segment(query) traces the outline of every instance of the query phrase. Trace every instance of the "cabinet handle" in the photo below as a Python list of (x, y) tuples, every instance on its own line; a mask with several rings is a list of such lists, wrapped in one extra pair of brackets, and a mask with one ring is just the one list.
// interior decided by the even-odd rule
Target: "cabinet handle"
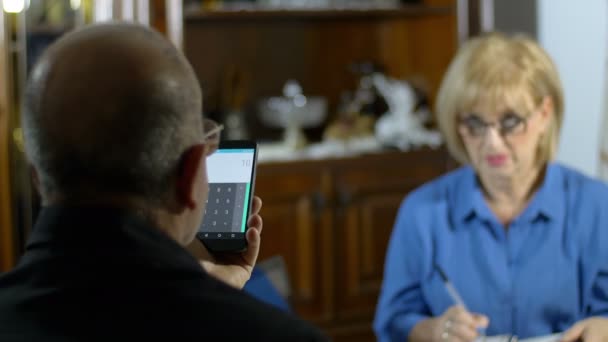
[(349, 205), (352, 201), (352, 193), (346, 189), (342, 187), (341, 186), (338, 190), (338, 201), (340, 205), (344, 207)]
[(326, 204), (326, 200), (324, 195), (319, 191), (313, 193), (312, 198), (313, 207), (316, 213), (320, 214)]

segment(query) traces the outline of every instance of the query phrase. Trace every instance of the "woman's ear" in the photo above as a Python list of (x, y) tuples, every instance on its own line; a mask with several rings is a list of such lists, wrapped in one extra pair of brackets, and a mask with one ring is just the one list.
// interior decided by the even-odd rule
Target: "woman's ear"
[(545, 96), (543, 99), (539, 108), (539, 112), (542, 124), (541, 131), (543, 134), (546, 133), (550, 126), (550, 125), (554, 119), (554, 106), (553, 99), (549, 96)]

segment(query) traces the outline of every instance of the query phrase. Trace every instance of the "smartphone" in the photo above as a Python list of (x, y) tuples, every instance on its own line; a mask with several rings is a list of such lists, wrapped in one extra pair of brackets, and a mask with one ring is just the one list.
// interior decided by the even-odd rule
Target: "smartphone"
[(257, 145), (254, 141), (244, 140), (229, 140), (220, 142), (218, 150), (207, 158), (206, 162), (209, 187), (209, 192), (204, 217), (196, 235), (211, 252), (241, 252), (247, 249), (247, 243), (245, 235), (247, 228), (247, 222), (251, 211), (257, 160)]

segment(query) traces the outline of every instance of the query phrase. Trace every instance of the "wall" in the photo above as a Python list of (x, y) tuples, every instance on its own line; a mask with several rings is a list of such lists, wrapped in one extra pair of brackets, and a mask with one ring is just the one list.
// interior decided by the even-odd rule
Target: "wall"
[(607, 7), (606, 0), (588, 0), (582, 1), (560, 0), (537, 0), (538, 16), (538, 39), (554, 59), (561, 75), (566, 97), (565, 118), (557, 160), (595, 177), (599, 172), (599, 147), (602, 123), (601, 113), (606, 90), (604, 82), (606, 59), (606, 33)]

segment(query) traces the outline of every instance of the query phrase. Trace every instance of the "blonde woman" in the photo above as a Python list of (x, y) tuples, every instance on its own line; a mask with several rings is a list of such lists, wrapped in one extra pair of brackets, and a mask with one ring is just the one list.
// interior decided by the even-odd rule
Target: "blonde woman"
[[(484, 333), (488, 335), (513, 334), (521, 338), (563, 332), (562, 340), (606, 341), (608, 335), (608, 303), (608, 187), (554, 161), (563, 115), (562, 87), (554, 63), (537, 43), (525, 37), (490, 33), (470, 40), (462, 46), (447, 71), (438, 94), (436, 108), (439, 124), (452, 156), (465, 165), (407, 195), (399, 211), (387, 253), (383, 285), (373, 326), (380, 341), (472, 341)], [(448, 290), (446, 277), (460, 297)]]

